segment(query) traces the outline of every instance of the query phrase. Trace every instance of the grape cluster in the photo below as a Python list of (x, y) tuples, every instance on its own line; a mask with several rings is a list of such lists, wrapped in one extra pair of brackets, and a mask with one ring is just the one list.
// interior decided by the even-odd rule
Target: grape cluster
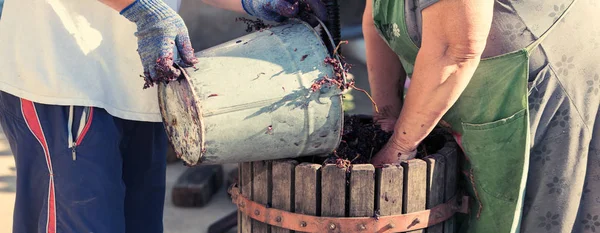
[(311, 86), (311, 91), (316, 91), (320, 89), (324, 85), (335, 85), (342, 90), (348, 89), (354, 85), (354, 81), (351, 80), (344, 84), (344, 77), (348, 72), (351, 67), (348, 63), (342, 62), (335, 58), (327, 57), (324, 59), (324, 63), (329, 65), (333, 67), (334, 73), (334, 77), (330, 77), (326, 75), (315, 81)]

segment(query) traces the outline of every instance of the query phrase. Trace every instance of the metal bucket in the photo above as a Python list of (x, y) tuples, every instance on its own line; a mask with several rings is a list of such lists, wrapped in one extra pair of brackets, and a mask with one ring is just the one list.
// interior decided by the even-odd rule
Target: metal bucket
[(343, 115), (341, 91), (336, 87), (325, 87), (311, 93), (311, 85), (322, 76), (334, 77), (333, 67), (324, 63), (324, 59), (329, 56), (329, 52), (317, 32), (304, 22), (294, 20), (289, 23), (255, 32), (208, 49), (195, 53), (199, 61), (196, 68), (183, 68), (185, 78), (168, 84), (160, 84), (158, 88), (161, 112), (167, 133), (177, 155), (190, 166), (198, 163), (209, 164), (217, 164), (279, 159), (311, 155), (325, 155), (332, 152), (340, 142), (343, 123)]

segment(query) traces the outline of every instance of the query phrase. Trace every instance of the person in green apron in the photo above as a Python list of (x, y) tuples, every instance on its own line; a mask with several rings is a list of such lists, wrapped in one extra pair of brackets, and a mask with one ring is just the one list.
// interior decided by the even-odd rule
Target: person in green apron
[[(600, 117), (598, 109), (600, 105), (600, 29), (593, 24), (599, 20), (600, 3), (590, 0), (550, 0), (544, 1), (521, 0), (367, 0), (363, 21), (363, 31), (366, 44), (368, 72), (372, 95), (380, 110), (375, 116), (376, 121), (385, 129), (395, 133), (383, 149), (373, 159), (374, 164), (395, 163), (415, 157), (417, 147), (438, 123), (453, 133), (465, 156), (461, 164), (464, 186), (472, 199), (470, 212), (459, 225), (459, 232), (562, 232), (600, 232)], [(412, 79), (405, 97), (401, 98), (406, 75)]]

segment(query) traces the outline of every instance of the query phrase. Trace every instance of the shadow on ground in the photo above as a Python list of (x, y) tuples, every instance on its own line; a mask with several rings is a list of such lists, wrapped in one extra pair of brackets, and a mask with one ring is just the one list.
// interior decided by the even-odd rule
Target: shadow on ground
[(0, 148), (0, 156), (12, 156), (12, 152), (11, 152), (10, 148), (5, 149), (1, 148), (1, 145)]
[(12, 157), (12, 153), (7, 139), (2, 129), (0, 127), (0, 193), (12, 193), (16, 192), (16, 169), (14, 165), (14, 160)]
[(0, 156), (12, 156), (12, 152), (11, 151), (10, 146), (6, 137), (1, 127), (0, 128)]
[(12, 193), (16, 192), (16, 176), (13, 176), (10, 175), (6, 176), (0, 176), (0, 192), (12, 192)]

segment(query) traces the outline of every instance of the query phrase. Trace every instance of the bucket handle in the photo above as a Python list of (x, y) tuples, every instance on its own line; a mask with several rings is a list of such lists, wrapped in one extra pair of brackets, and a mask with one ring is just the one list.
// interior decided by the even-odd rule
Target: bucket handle
[[(332, 51), (332, 55), (338, 62), (341, 68), (342, 66), (343, 68), (343, 64), (341, 64), (341, 61), (340, 56), (335, 53), (335, 49), (337, 46), (335, 43), (331, 34), (324, 23), (315, 15), (314, 14), (310, 14), (314, 19), (318, 21), (320, 25), (323, 29), (327, 35), (334, 51)], [(346, 72), (341, 72), (344, 86), (347, 84), (347, 79)]]

